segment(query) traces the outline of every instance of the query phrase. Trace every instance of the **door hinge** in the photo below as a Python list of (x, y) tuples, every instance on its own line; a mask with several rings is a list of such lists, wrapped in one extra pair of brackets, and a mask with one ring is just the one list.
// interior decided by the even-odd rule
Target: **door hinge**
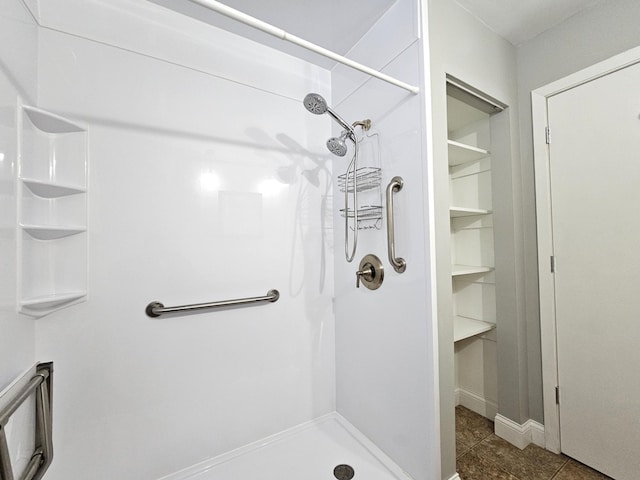
[(548, 146), (550, 143), (550, 129), (547, 125), (545, 128), (545, 141)]
[(556, 386), (555, 389), (555, 400), (557, 405), (559, 405), (560, 401), (560, 399), (559, 386)]
[(555, 257), (556, 256), (550, 256), (550, 267), (551, 273), (555, 273), (556, 266)]

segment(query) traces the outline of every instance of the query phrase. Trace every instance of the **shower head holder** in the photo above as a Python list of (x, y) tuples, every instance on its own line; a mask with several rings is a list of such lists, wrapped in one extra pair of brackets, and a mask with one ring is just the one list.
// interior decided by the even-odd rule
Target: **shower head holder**
[(354, 127), (360, 126), (364, 131), (368, 131), (371, 127), (372, 123), (370, 119), (363, 119), (365, 120), (357, 121), (352, 123), (352, 127), (356, 128)]

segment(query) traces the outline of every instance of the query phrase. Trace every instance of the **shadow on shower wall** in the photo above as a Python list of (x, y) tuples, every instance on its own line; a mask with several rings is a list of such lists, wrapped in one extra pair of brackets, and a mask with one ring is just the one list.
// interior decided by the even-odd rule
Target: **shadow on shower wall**
[[(320, 273), (318, 281), (318, 292), (323, 293), (327, 276), (327, 251), (333, 253), (332, 197), (332, 170), (326, 166), (331, 165), (329, 155), (312, 153), (286, 134), (276, 134), (276, 139), (293, 153), (291, 164), (278, 170), (278, 175), (284, 183), (296, 183), (295, 179), (300, 176), (308, 181), (298, 183), (297, 203), (294, 232), (292, 242), (291, 259), (295, 256), (296, 250), (304, 245), (303, 239), (305, 235), (313, 235), (312, 231), (304, 232), (304, 226), (309, 225), (308, 218), (303, 207), (305, 198), (310, 186), (322, 189), (321, 193), (320, 236)], [(291, 271), (289, 288), (291, 295), (296, 296), (302, 289), (302, 283), (296, 287), (293, 272)], [(313, 319), (313, 310), (307, 312)], [(293, 260), (290, 265), (291, 270), (294, 265)], [(306, 256), (307, 261), (313, 260)], [(304, 273), (299, 278), (304, 279)], [(308, 163), (312, 163), (309, 169)]]
[[(289, 187), (297, 184), (296, 204), (291, 243), (289, 267), (289, 281), (288, 290), (291, 297), (295, 298), (303, 292), (306, 277), (305, 271), (308, 267), (312, 268), (314, 262), (319, 261), (318, 292), (324, 293), (327, 274), (327, 244), (332, 238), (332, 228), (327, 229), (326, 220), (331, 213), (327, 211), (327, 199), (332, 193), (332, 179), (328, 154), (319, 154), (311, 152), (286, 133), (277, 133), (273, 139), (262, 128), (250, 127), (245, 130), (248, 137), (254, 140), (253, 149), (257, 145), (265, 149), (266, 159), (278, 163), (282, 163), (282, 154), (286, 153), (286, 163), (276, 169), (275, 181)], [(321, 213), (318, 231), (309, 220), (308, 208), (316, 208), (309, 196), (311, 189), (319, 189), (321, 193)], [(313, 235), (318, 235), (320, 255), (304, 255), (303, 249), (304, 262), (294, 262), (295, 257)], [(314, 309), (307, 311), (311, 318), (315, 318)], [(300, 263), (301, 271), (295, 271), (296, 263)]]
[[(291, 255), (289, 265), (289, 280), (288, 291), (291, 297), (297, 297), (304, 289), (306, 268), (319, 270), (317, 292), (322, 294), (325, 290), (327, 279), (332, 277), (332, 268), (333, 262), (330, 256), (333, 251), (332, 188), (331, 155), (316, 153), (308, 150), (286, 133), (279, 133), (272, 137), (259, 127), (249, 127), (244, 130), (249, 141), (198, 133), (191, 131), (172, 129), (81, 115), (73, 116), (91, 125), (100, 125), (110, 128), (151, 135), (159, 135), (166, 138), (177, 138), (244, 148), (260, 152), (263, 160), (282, 165), (276, 168), (276, 173), (271, 180), (287, 187), (297, 184), (296, 207), (293, 235), (291, 241)], [(308, 209), (316, 207), (310, 205), (310, 192), (315, 189), (319, 189), (321, 197), (321, 206), (320, 225), (310, 225)], [(315, 235), (318, 237), (317, 242), (320, 248), (320, 255), (314, 252), (304, 256), (305, 260), (298, 267), (302, 271), (295, 271), (297, 262), (292, 261), (304, 246), (304, 242)], [(306, 312), (313, 318), (317, 316), (313, 307)], [(301, 105), (301, 115), (305, 114)]]

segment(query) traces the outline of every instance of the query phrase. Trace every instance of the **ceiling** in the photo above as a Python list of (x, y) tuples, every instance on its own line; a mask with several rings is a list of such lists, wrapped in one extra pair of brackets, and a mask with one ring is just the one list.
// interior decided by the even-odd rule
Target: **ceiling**
[[(345, 55), (356, 43), (397, 0), (250, 0), (220, 0), (223, 4), (273, 25), (287, 32), (340, 54)], [(326, 68), (334, 67), (335, 62), (307, 51), (294, 45), (218, 14), (188, 0), (149, 0), (155, 3), (232, 32), (251, 39), (306, 60)]]
[[(224, 4), (282, 29), (287, 32), (345, 56), (355, 44), (397, 0), (277, 0), (262, 1), (252, 0), (221, 0)], [(603, 0), (443, 0), (456, 2), (495, 32), (517, 46), (585, 9)], [(332, 68), (335, 62), (230, 19), (188, 0), (149, 0), (155, 3), (205, 22), (254, 40), (326, 68)]]
[(604, 0), (454, 0), (460, 5), (484, 23), (492, 30), (512, 43), (517, 46), (533, 38), (539, 34), (560, 23), (579, 12)]

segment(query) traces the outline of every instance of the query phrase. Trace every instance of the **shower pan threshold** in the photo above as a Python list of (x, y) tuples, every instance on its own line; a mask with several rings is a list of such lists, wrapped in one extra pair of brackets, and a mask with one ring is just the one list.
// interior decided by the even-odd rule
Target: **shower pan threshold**
[(333, 472), (336, 466), (345, 464), (351, 466), (355, 472), (355, 477), (370, 480), (410, 480), (412, 479), (385, 454), (343, 417), (334, 412), (312, 420), (197, 464), (157, 480), (217, 480), (240, 479), (279, 480), (287, 477), (320, 480), (335, 479)]

